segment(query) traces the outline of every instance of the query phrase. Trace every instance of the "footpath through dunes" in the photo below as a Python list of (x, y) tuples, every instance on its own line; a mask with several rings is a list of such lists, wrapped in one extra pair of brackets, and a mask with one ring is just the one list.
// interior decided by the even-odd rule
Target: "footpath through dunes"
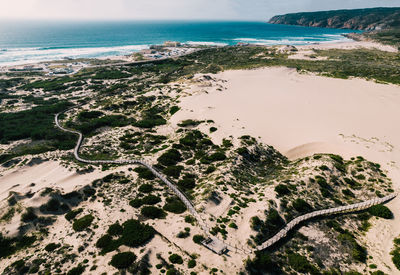
[(74, 130), (64, 128), (59, 121), (59, 117), (61, 114), (80, 106), (80, 105), (70, 108), (63, 112), (56, 114), (55, 119), (55, 125), (63, 131), (75, 134), (79, 137), (76, 145), (74, 149), (74, 157), (80, 162), (90, 164), (136, 164), (144, 166), (148, 169), (158, 178), (168, 186), (180, 199), (185, 205), (189, 211), (195, 218), (197, 222), (207, 237), (207, 239), (201, 243), (217, 254), (224, 254), (228, 248), (233, 251), (245, 254), (250, 254), (268, 248), (287, 236), (288, 232), (303, 222), (316, 217), (336, 214), (341, 213), (345, 213), (363, 210), (375, 205), (381, 204), (391, 200), (398, 195), (394, 194), (381, 198), (378, 198), (346, 206), (316, 211), (300, 216), (290, 222), (274, 236), (252, 250), (227, 243), (214, 236), (210, 233), (210, 229), (195, 208), (192, 203), (180, 189), (176, 185), (171, 182), (162, 174), (146, 161), (138, 159), (124, 160), (90, 160), (84, 159), (79, 156), (79, 151), (83, 141), (83, 137), (82, 133)]

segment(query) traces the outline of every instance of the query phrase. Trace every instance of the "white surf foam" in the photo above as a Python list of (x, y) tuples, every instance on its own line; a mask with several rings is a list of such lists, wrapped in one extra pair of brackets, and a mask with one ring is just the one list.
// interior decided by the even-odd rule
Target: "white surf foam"
[(105, 47), (83, 48), (54, 48), (46, 47), (18, 48), (13, 48), (3, 49), (0, 55), (0, 66), (5, 66), (27, 64), (53, 60), (58, 60), (68, 58), (87, 58), (106, 57), (127, 55), (149, 47), (149, 45), (131, 45), (127, 46)]

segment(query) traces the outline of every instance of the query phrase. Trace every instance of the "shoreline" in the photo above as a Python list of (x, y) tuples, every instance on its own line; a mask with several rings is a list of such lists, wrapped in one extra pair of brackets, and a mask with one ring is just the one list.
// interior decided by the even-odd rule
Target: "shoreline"
[[(117, 61), (130, 62), (134, 61), (133, 56), (138, 53), (141, 53), (151, 47), (150, 45), (132, 45), (123, 47), (141, 47), (137, 50), (133, 50), (127, 54), (118, 54), (96, 57), (83, 57), (73, 58), (65, 57), (58, 59), (39, 60), (35, 61), (33, 60), (22, 63), (8, 64), (0, 63), (0, 72), (9, 71), (14, 69), (17, 70), (24, 70), (24, 67), (30, 67), (59, 64), (67, 65), (66, 64), (83, 62), (87, 63), (96, 62), (112, 62)], [(315, 49), (319, 50), (338, 49), (349, 49), (347, 50), (363, 48), (371, 49), (375, 48), (382, 51), (395, 52), (399, 51), (394, 46), (386, 45), (371, 41), (357, 41), (346, 37), (346, 40), (340, 41), (326, 41), (314, 43), (306, 43), (302, 45), (296, 44), (286, 44), (280, 43), (268, 45), (261, 43), (242, 43), (246, 46), (273, 47), (285, 47), (289, 45), (297, 48), (300, 50), (310, 50)], [(222, 47), (239, 46), (242, 44), (232, 45), (211, 45), (212, 42), (205, 42), (202, 45), (200, 41), (199, 43), (193, 44), (188, 43), (181, 47), (173, 47), (173, 49), (178, 50), (184, 48), (191, 48), (195, 49), (201, 47)], [(181, 55), (178, 54), (172, 57), (178, 57)]]

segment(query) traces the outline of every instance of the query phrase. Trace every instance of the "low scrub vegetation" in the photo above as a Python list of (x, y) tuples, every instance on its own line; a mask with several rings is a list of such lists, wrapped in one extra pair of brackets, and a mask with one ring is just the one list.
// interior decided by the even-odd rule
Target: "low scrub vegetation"
[(124, 252), (116, 254), (112, 258), (110, 264), (114, 267), (118, 269), (125, 269), (129, 267), (133, 264), (136, 259), (136, 255), (134, 253), (130, 252)]
[(94, 219), (94, 217), (90, 214), (83, 216), (82, 218), (78, 219), (73, 222), (73, 229), (76, 231), (82, 231), (88, 228), (92, 223)]

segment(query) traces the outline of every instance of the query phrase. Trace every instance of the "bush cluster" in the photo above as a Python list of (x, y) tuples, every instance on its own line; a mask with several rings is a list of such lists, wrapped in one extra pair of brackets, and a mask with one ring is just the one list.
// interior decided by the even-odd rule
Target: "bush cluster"
[(154, 228), (148, 225), (141, 223), (140, 221), (131, 219), (127, 221), (122, 224), (122, 233), (119, 229), (115, 230), (115, 224), (110, 226), (107, 233), (98, 239), (95, 246), (102, 250), (102, 253), (107, 253), (114, 250), (118, 249), (121, 245), (125, 245), (131, 247), (137, 247), (142, 245), (146, 243), (152, 239), (155, 233)]
[(113, 256), (111, 261), (111, 265), (118, 269), (125, 269), (132, 265), (136, 259), (136, 255), (134, 253), (130, 252), (121, 252), (123, 253), (119, 253)]
[(170, 197), (166, 199), (166, 203), (163, 207), (164, 210), (177, 214), (181, 214), (185, 212), (187, 208), (186, 207), (182, 201), (177, 197)]
[(169, 150), (163, 154), (157, 159), (160, 164), (166, 166), (173, 166), (175, 165), (182, 160), (182, 157), (179, 151), (175, 149), (171, 149)]
[(391, 210), (387, 207), (383, 205), (376, 205), (369, 208), (368, 211), (371, 215), (379, 217), (386, 219), (392, 219), (394, 216)]
[(136, 172), (137, 172), (139, 177), (145, 179), (149, 180), (153, 180), (155, 177), (153, 173), (148, 169), (144, 167), (138, 167), (133, 170)]
[(141, 209), (141, 214), (146, 217), (148, 218), (155, 219), (165, 218), (166, 214), (163, 210), (163, 209), (153, 206), (146, 206)]
[(182, 264), (183, 262), (183, 260), (181, 256), (177, 254), (171, 254), (169, 257), (169, 261), (173, 264)]
[(73, 220), (73, 218), (74, 220), (76, 216), (80, 214), (83, 210), (82, 208), (77, 208), (79, 209), (72, 210), (68, 212), (65, 216), (65, 218), (69, 221)]
[(88, 214), (79, 219), (75, 220), (73, 224), (73, 229), (76, 231), (82, 231), (84, 230), (90, 226), (94, 219), (94, 217), (90, 214)]

